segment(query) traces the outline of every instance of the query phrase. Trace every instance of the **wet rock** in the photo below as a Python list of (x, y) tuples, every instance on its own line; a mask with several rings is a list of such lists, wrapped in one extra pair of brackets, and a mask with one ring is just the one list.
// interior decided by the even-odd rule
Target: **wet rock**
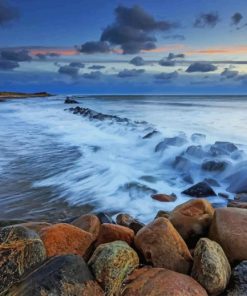
[(155, 195), (151, 195), (152, 199), (162, 202), (172, 202), (176, 200), (177, 199), (176, 195), (159, 194), (153, 194)]
[(19, 224), (27, 222), (24, 220), (19, 220), (12, 219), (8, 220), (0, 220), (0, 228), (7, 226), (8, 226)]
[(247, 261), (243, 261), (232, 270), (232, 273), (229, 286), (225, 295), (226, 296), (246, 296), (247, 294)]
[(194, 145), (190, 146), (187, 148), (185, 153), (190, 156), (194, 157), (195, 158), (200, 158), (200, 159), (204, 157), (205, 157), (206, 154), (202, 148), (203, 147), (199, 145), (197, 146)]
[(119, 214), (116, 218), (117, 224), (127, 227), (133, 230), (135, 234), (143, 227), (146, 225), (144, 224), (138, 220), (127, 214)]
[(163, 151), (169, 147), (170, 146), (174, 146), (179, 147), (185, 145), (187, 141), (185, 137), (181, 136), (175, 136), (177, 137), (167, 138), (166, 138), (155, 147), (155, 152), (162, 151)]
[(184, 194), (194, 197), (201, 197), (216, 196), (216, 194), (212, 188), (207, 184), (209, 183), (204, 182), (200, 182), (190, 187), (182, 192)]
[(74, 295), (87, 296), (104, 296), (103, 291), (94, 279), (82, 257), (75, 255), (64, 255), (51, 258), (41, 266), (22, 280), (18, 285), (10, 289), (8, 296), (44, 296), (48, 295), (55, 296), (66, 295), (70, 296)]
[(154, 219), (160, 218), (161, 217), (169, 219), (170, 213), (172, 213), (167, 211), (161, 210), (159, 210)]
[(0, 230), (0, 243), (9, 243), (22, 240), (35, 239), (40, 239), (39, 235), (35, 232), (25, 227), (16, 225), (12, 225), (14, 226), (9, 226), (5, 227)]
[(205, 182), (209, 185), (215, 187), (220, 187), (220, 185), (215, 179), (209, 178), (205, 178), (204, 181)]
[(138, 197), (142, 197), (146, 195), (150, 195), (158, 193), (156, 192), (158, 191), (154, 189), (147, 186), (147, 185), (136, 182), (131, 182), (126, 184), (125, 184), (123, 188), (124, 191), (128, 192), (130, 197), (135, 198), (138, 196)]
[(42, 240), (45, 246), (48, 257), (60, 255), (73, 254), (84, 256), (93, 242), (93, 238), (92, 234), (72, 225), (61, 223), (59, 224), (56, 224), (49, 227), (43, 229), (40, 234)]
[(219, 244), (206, 238), (201, 238), (198, 242), (194, 251), (194, 261), (192, 271), (192, 275), (195, 279), (198, 282), (207, 290), (209, 294), (218, 295), (225, 290), (231, 275), (231, 268), (227, 258), (223, 250)]
[(51, 226), (52, 224), (45, 222), (27, 222), (25, 223), (24, 223), (16, 225), (14, 226), (20, 226), (25, 227), (38, 233), (40, 233), (40, 232), (43, 228)]
[(73, 225), (83, 230), (92, 234), (93, 238), (93, 240), (96, 240), (99, 234), (101, 224), (99, 218), (95, 215), (90, 214), (86, 214), (81, 216), (72, 222), (72, 226)]
[(247, 202), (247, 193), (240, 193), (239, 195), (238, 193), (234, 199), (235, 200), (241, 202)]
[(191, 175), (189, 174), (187, 174), (183, 176), (183, 181), (187, 182), (185, 183), (193, 184), (194, 182), (194, 181)]
[(209, 161), (204, 161), (201, 166), (203, 170), (211, 172), (221, 172), (225, 170), (227, 168), (228, 164), (226, 161), (211, 160)]
[(143, 139), (147, 139), (152, 138), (155, 136), (159, 135), (160, 133), (156, 130), (152, 130), (154, 131), (150, 132), (144, 136), (143, 135)]
[(220, 197), (227, 199), (229, 198), (229, 194), (223, 192), (219, 192), (218, 195)]
[(101, 224), (106, 223), (108, 223), (115, 224), (115, 223), (111, 217), (107, 214), (102, 212), (101, 212), (97, 214), (97, 216), (99, 219), (101, 223)]
[(196, 143), (200, 143), (206, 140), (206, 135), (199, 133), (195, 133), (191, 135), (191, 140)]
[(169, 216), (170, 221), (182, 237), (189, 245), (190, 247), (194, 245), (200, 237), (207, 235), (209, 227), (212, 221), (214, 213), (214, 210), (212, 206), (207, 200), (203, 199), (197, 199), (195, 200), (191, 200), (178, 206), (173, 210)]
[(217, 208), (215, 212), (211, 225), (209, 233), (209, 238), (219, 243), (223, 249), (231, 264), (237, 261), (247, 260), (247, 212), (245, 209), (233, 208)]
[(189, 171), (190, 167), (191, 167), (192, 163), (190, 160), (183, 156), (177, 156), (174, 161), (173, 163), (173, 167), (178, 170), (187, 171)]
[(64, 102), (66, 104), (78, 104), (78, 100), (77, 102), (75, 99), (68, 97), (67, 96)]
[(135, 245), (137, 249), (141, 251), (145, 258), (147, 262), (152, 264), (155, 267), (162, 267), (176, 271), (182, 273), (188, 273), (190, 269), (192, 261), (191, 255), (185, 243), (181, 237), (173, 226), (168, 219), (164, 218), (158, 218), (144, 227), (136, 234), (135, 239)]
[(2, 243), (0, 246), (0, 270), (1, 268), (0, 277), (0, 294), (5, 291), (15, 283), (19, 281), (21, 277), (24, 273), (29, 271), (37, 265), (44, 261), (46, 257), (45, 247), (40, 239), (28, 239), (24, 240), (15, 241), (10, 243)]
[(138, 256), (134, 250), (125, 242), (121, 241), (117, 241), (108, 243), (98, 246), (93, 255), (90, 259), (88, 263), (97, 281), (100, 283), (104, 290), (106, 296), (115, 295), (119, 295), (120, 290), (122, 283), (128, 274), (132, 272), (139, 264), (139, 260)]
[(247, 202), (241, 202), (237, 201), (233, 200), (235, 201), (229, 201), (227, 205), (227, 207), (239, 208), (246, 209), (247, 209)]
[(226, 178), (225, 181), (229, 183), (229, 185), (227, 189), (226, 190), (232, 193), (240, 194), (243, 193), (247, 193), (247, 169), (242, 169), (237, 172)]
[(152, 295), (157, 296), (207, 296), (207, 292), (194, 279), (186, 275), (169, 270), (161, 268), (155, 268), (145, 267), (140, 269), (136, 269), (127, 279), (125, 284), (122, 289), (121, 296), (150, 296)]
[(218, 141), (210, 147), (210, 151), (213, 157), (214, 156), (228, 155), (230, 154), (237, 150), (238, 150), (237, 146), (234, 144), (230, 142), (222, 142)]
[(119, 225), (109, 224), (106, 223), (101, 225), (99, 234), (96, 242), (96, 246), (100, 245), (101, 244), (107, 243), (115, 241), (124, 241), (130, 245), (133, 243), (134, 237), (134, 231), (131, 229), (127, 227)]

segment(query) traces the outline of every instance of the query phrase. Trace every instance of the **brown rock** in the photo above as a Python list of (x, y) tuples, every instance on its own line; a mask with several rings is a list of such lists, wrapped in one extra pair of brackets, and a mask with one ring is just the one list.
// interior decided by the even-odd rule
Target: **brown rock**
[(236, 200), (235, 202), (235, 200), (233, 201), (228, 202), (227, 207), (231, 207), (240, 208), (247, 209), (247, 202), (241, 202)]
[(27, 223), (22, 223), (14, 226), (22, 226), (32, 230), (38, 233), (40, 233), (40, 232), (43, 228), (51, 226), (52, 224), (45, 222), (25, 222)]
[(162, 202), (172, 202), (176, 200), (178, 198), (174, 195), (160, 194), (154, 194), (150, 196), (152, 197), (152, 199)]
[(209, 234), (209, 238), (219, 243), (223, 249), (231, 264), (237, 261), (247, 260), (247, 212), (245, 209), (235, 208), (217, 208), (210, 228)]
[(73, 225), (79, 228), (92, 234), (94, 240), (96, 240), (98, 236), (100, 230), (100, 226), (101, 224), (99, 218), (95, 215), (87, 214), (81, 216), (72, 222), (72, 226)]
[(128, 214), (124, 214), (120, 213), (116, 218), (117, 225), (118, 224), (127, 227), (131, 229), (136, 233), (143, 227), (146, 225), (142, 223), (138, 220), (134, 218)]
[(186, 275), (169, 270), (161, 268), (151, 268), (145, 267), (140, 269), (136, 269), (128, 278), (127, 283), (122, 289), (121, 296), (207, 296), (207, 292), (194, 279)]
[(89, 248), (93, 241), (93, 235), (76, 227), (75, 226), (63, 223), (59, 223), (61, 224), (56, 224), (49, 227), (43, 229), (40, 234), (41, 238), (44, 243), (48, 257), (59, 255), (74, 254), (84, 256)]
[(186, 242), (191, 246), (195, 245), (194, 241), (195, 242), (201, 237), (206, 235), (208, 231), (210, 225), (213, 218), (214, 210), (211, 204), (207, 200), (203, 199), (194, 199), (196, 200), (191, 200), (176, 207), (170, 214), (169, 219), (173, 225), (177, 230)]
[(169, 219), (170, 213), (170, 212), (162, 210), (158, 211), (158, 212), (155, 217), (154, 219), (160, 218), (161, 217)]
[(218, 295), (225, 290), (230, 278), (231, 272), (231, 268), (223, 250), (219, 244), (206, 238), (201, 238), (198, 242), (194, 251), (194, 261), (192, 271), (192, 276), (207, 290), (209, 294)]
[(106, 223), (101, 225), (99, 234), (98, 238), (96, 242), (96, 246), (100, 245), (101, 244), (107, 243), (115, 241), (124, 241), (128, 243), (130, 246), (133, 242), (134, 238), (134, 231), (126, 227), (119, 225)]
[(192, 262), (192, 258), (190, 253), (185, 243), (179, 234), (167, 218), (157, 218), (151, 223), (142, 228), (137, 234), (135, 238), (135, 244), (138, 250), (140, 250), (144, 256), (147, 262), (152, 263), (154, 267), (162, 267), (179, 272), (184, 273), (188, 273), (190, 269)]

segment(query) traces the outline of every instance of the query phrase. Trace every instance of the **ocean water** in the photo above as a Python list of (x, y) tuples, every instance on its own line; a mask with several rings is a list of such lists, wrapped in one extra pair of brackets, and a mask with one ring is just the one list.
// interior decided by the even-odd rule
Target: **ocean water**
[[(22, 99), (0, 102), (0, 204), (3, 218), (29, 218), (36, 219), (55, 218), (62, 213), (70, 215), (77, 214), (81, 211), (105, 211), (110, 213), (127, 212), (144, 221), (152, 220), (158, 210), (169, 210), (190, 198), (180, 193), (192, 185), (205, 179), (212, 179), (218, 183), (213, 189), (218, 193), (227, 193), (231, 199), (239, 188), (233, 188), (237, 182), (240, 188), (247, 178), (247, 154), (247, 97), (219, 96), (122, 96), (76, 97), (79, 104), (71, 105), (64, 104), (65, 95), (48, 98)], [(118, 117), (91, 118), (75, 114), (66, 109), (77, 106), (89, 108), (97, 112)], [(165, 203), (153, 200), (151, 196), (154, 192), (170, 194), (174, 193), (178, 197), (175, 202)], [(224, 162), (224, 168), (218, 169), (202, 166), (209, 161)], [(232, 142), (235, 148), (230, 151), (219, 148), (215, 142)], [(208, 197), (211, 202), (222, 205), (226, 202), (223, 197)], [(119, 121), (118, 118), (127, 118)]]

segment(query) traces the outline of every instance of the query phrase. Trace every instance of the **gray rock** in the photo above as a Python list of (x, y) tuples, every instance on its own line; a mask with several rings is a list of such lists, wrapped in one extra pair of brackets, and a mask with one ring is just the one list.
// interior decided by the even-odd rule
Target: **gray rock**
[(229, 286), (225, 295), (226, 296), (246, 296), (247, 294), (247, 261), (243, 261), (233, 269), (231, 278)]
[(190, 187), (182, 192), (184, 194), (194, 197), (201, 197), (216, 196), (216, 194), (212, 188), (205, 182), (200, 182)]

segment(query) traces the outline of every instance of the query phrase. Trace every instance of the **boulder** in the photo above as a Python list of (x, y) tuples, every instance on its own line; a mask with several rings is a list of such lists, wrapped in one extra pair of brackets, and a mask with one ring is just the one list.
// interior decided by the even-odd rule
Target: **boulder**
[(193, 197), (201, 197), (216, 196), (216, 194), (212, 188), (207, 184), (209, 183), (204, 182), (200, 182), (196, 184), (183, 191), (182, 193)]
[(247, 212), (245, 209), (233, 208), (217, 208), (215, 212), (211, 225), (209, 233), (209, 238), (219, 243), (223, 249), (231, 264), (237, 261), (247, 260)]
[(97, 214), (97, 216), (102, 224), (104, 223), (108, 223), (115, 224), (115, 223), (110, 216), (105, 213), (101, 212)]
[(0, 243), (9, 243), (22, 240), (35, 239), (40, 239), (39, 235), (35, 232), (25, 227), (16, 225), (12, 225), (14, 226), (8, 226), (1, 228), (0, 233)]
[(116, 218), (117, 225), (118, 224), (127, 227), (133, 230), (135, 234), (143, 227), (146, 225), (144, 224), (138, 220), (134, 218), (128, 214), (119, 214)]
[(122, 283), (128, 274), (132, 272), (139, 264), (139, 258), (137, 254), (126, 242), (122, 241), (117, 241), (109, 243), (103, 244), (98, 246), (94, 252), (88, 263), (97, 281), (100, 283), (104, 290), (106, 296), (115, 295), (119, 295), (119, 293)]
[(59, 223), (43, 229), (40, 234), (41, 238), (44, 243), (48, 257), (59, 255), (74, 254), (84, 256), (93, 242), (93, 238), (92, 234), (72, 225), (67, 224), (63, 223)]
[(199, 133), (193, 133), (191, 136), (191, 140), (196, 143), (200, 143), (206, 140), (206, 135)]
[(61, 295), (96, 296), (104, 296), (103, 291), (94, 279), (83, 258), (77, 255), (65, 255), (51, 258), (41, 266), (22, 280), (20, 283), (10, 289), (7, 295), (12, 296), (41, 296), (52, 295), (57, 296)]
[(227, 207), (231, 207), (238, 208), (247, 209), (247, 202), (242, 202), (235, 200), (230, 201), (228, 202)]
[(234, 152), (238, 149), (236, 145), (230, 142), (225, 142), (217, 141), (210, 147), (210, 151), (213, 157), (214, 156), (228, 155)]
[(131, 229), (127, 227), (119, 225), (106, 223), (101, 225), (100, 230), (97, 241), (96, 242), (96, 246), (100, 245), (101, 244), (107, 243), (115, 241), (124, 241), (130, 245), (133, 243), (134, 237), (134, 231)]
[(227, 177), (224, 181), (228, 183), (229, 185), (226, 190), (232, 193), (240, 194), (247, 193), (247, 170), (246, 165), (245, 167)]
[(162, 267), (182, 273), (189, 273), (192, 261), (191, 255), (185, 243), (179, 234), (167, 218), (158, 218), (144, 227), (136, 234), (135, 239), (135, 245), (138, 250), (143, 254), (147, 262), (152, 264), (155, 267)]
[(196, 145), (192, 145), (187, 148), (185, 153), (188, 155), (193, 157), (196, 158), (202, 159), (206, 154), (201, 145), (195, 146)]
[(239, 195), (238, 193), (234, 199), (235, 200), (241, 202), (247, 202), (247, 193), (240, 193)]
[(204, 161), (202, 164), (201, 168), (206, 171), (213, 172), (221, 172), (225, 170), (227, 168), (228, 164), (226, 161), (212, 160), (207, 160), (209, 161)]
[(24, 273), (29, 271), (36, 266), (42, 262), (46, 259), (46, 254), (44, 246), (40, 239), (27, 239), (25, 240), (21, 240), (8, 243), (2, 243), (0, 246), (0, 270), (1, 268), (0, 277), (0, 296), (4, 292), (15, 283), (19, 281), (21, 277)]
[(40, 233), (40, 232), (43, 228), (51, 226), (52, 224), (45, 222), (26, 222), (24, 223), (23, 223), (15, 225), (16, 226), (22, 226), (34, 231), (38, 233)]
[(204, 288), (192, 278), (186, 275), (169, 270), (161, 268), (153, 268), (145, 267), (140, 269), (136, 269), (127, 279), (126, 283), (123, 287), (121, 293), (122, 296), (174, 296), (206, 296), (208, 295)]
[(177, 136), (170, 138), (166, 138), (155, 147), (155, 152), (162, 151), (166, 149), (170, 146), (174, 146), (179, 147), (185, 145), (187, 141), (185, 137), (183, 136)]
[(176, 195), (159, 194), (154, 194), (150, 196), (152, 197), (152, 199), (162, 202), (172, 202), (176, 200), (177, 199)]
[(190, 243), (196, 242), (200, 237), (207, 235), (209, 227), (211, 223), (213, 218), (214, 210), (211, 204), (207, 200), (203, 199), (194, 199), (184, 203), (174, 208), (174, 210), (170, 213), (169, 218), (170, 221), (185, 241), (191, 245)]
[(231, 268), (227, 258), (223, 250), (219, 244), (206, 238), (201, 238), (198, 242), (194, 251), (194, 261), (192, 271), (192, 277), (198, 282), (206, 289), (208, 293), (214, 295), (218, 295), (224, 291), (227, 285), (230, 278), (231, 272)]
[(160, 218), (161, 217), (169, 219), (170, 213), (172, 213), (167, 211), (161, 210), (159, 210), (154, 219)]
[(240, 264), (235, 267), (232, 271), (232, 273), (229, 286), (228, 287), (226, 294), (223, 295), (228, 296), (246, 296), (247, 294), (247, 261), (242, 261)]
[(66, 104), (78, 104), (78, 100), (77, 102), (75, 99), (68, 97), (67, 96), (64, 102)]
[(100, 222), (99, 218), (95, 215), (90, 214), (86, 214), (79, 217), (72, 222), (72, 226), (73, 225), (83, 230), (92, 234), (94, 240), (96, 240), (98, 236), (100, 229), (101, 222)]

